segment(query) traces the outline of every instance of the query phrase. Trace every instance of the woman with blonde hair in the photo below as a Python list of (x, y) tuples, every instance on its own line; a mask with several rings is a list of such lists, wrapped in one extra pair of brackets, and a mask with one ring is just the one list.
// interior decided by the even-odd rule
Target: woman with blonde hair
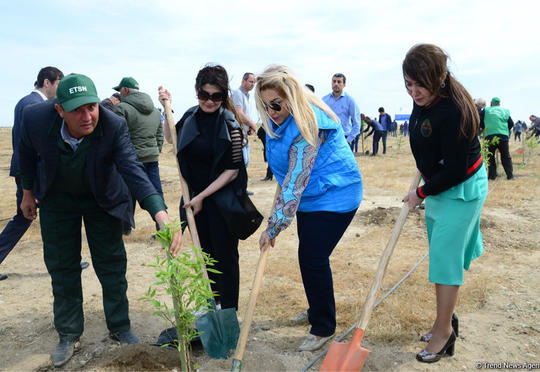
[(410, 144), (417, 168), (421, 173), (425, 183), (404, 197), (411, 211), (425, 200), (425, 216), (429, 247), (429, 281), (435, 284), (436, 300), (436, 318), (430, 332), (421, 337), (429, 343), (416, 357), (418, 361), (428, 363), (437, 362), (445, 354), (453, 356), (458, 326), (457, 319), (453, 314), (457, 299), (459, 287), (463, 282), (463, 269), (468, 269), (471, 261), (481, 255), (483, 250), (480, 223), (481, 209), (487, 195), (487, 175), (482, 159), (477, 135), (480, 119), (472, 97), (467, 91), (450, 73), (447, 66), (448, 56), (440, 47), (429, 44), (417, 44), (408, 51), (402, 66), (406, 90), (413, 99), (414, 103), (409, 126)]
[(317, 350), (334, 334), (336, 326), (335, 303), (329, 257), (353, 218), (362, 198), (362, 179), (358, 166), (347, 142), (337, 117), (324, 102), (301, 84), (286, 66), (273, 65), (257, 77), (255, 94), (256, 104), (266, 131), (266, 154), (269, 165), (281, 188), (266, 229), (261, 235), (259, 242), (262, 250), (273, 247), (278, 234), (289, 226), (296, 214), (299, 243), (298, 255), (303, 284), (308, 302), (307, 319), (311, 325), (310, 333), (298, 349), (305, 351)]

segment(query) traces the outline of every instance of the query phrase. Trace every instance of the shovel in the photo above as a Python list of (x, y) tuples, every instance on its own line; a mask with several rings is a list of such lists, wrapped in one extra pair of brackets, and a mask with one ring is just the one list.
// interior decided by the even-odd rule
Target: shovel
[[(388, 263), (403, 227), (409, 211), (407, 204), (404, 204), (394, 227), (389, 241), (382, 255), (372, 284), (368, 295), (364, 304), (360, 319), (357, 326), (354, 330), (352, 338), (349, 344), (337, 342), (332, 342), (321, 367), (320, 371), (360, 371), (370, 351), (360, 346), (365, 330), (367, 327), (375, 302), (377, 293), (380, 288)], [(410, 190), (416, 190), (420, 180), (420, 172), (417, 171), (411, 183)]]
[[(200, 338), (204, 349), (210, 357), (214, 358), (227, 359), (230, 355), (230, 351), (234, 349), (237, 343), (240, 329), (235, 309), (233, 308), (218, 310), (213, 299), (209, 299), (209, 306), (213, 311), (208, 312), (196, 320), (196, 329), (201, 332)], [(164, 100), (164, 108), (166, 120), (168, 123), (175, 152), (177, 148), (177, 138), (172, 111), (169, 100)], [(197, 248), (201, 248), (192, 209), (187, 207), (186, 211), (189, 228), (193, 243)], [(187, 204), (190, 200), (188, 185), (182, 175), (178, 161), (178, 157), (175, 154), (184, 201)], [(207, 269), (203, 269), (203, 278), (208, 279)], [(197, 253), (200, 257), (200, 252), (198, 249)]]
[[(241, 330), (238, 344), (233, 358), (233, 362), (230, 370), (238, 372), (241, 371), (242, 361), (245, 350), (247, 340), (254, 314), (257, 297), (260, 289), (268, 254), (270, 247), (267, 247), (265, 250), (260, 252), (260, 254), (252, 287), (246, 311)], [(276, 191), (271, 213), (272, 213), (277, 197), (282, 189), (277, 184)]]

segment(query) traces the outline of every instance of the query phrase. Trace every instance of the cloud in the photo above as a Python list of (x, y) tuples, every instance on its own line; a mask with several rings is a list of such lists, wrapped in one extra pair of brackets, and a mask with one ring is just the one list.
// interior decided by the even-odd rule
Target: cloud
[(224, 2), (218, 1), (178, 2), (159, 0), (150, 2), (125, 0), (84, 2), (56, 0), (43, 3), (0, 5), (4, 17), (0, 30), (0, 46), (8, 55), (0, 63), (10, 73), (0, 97), (4, 103), (0, 111), (0, 123), (11, 123), (16, 101), (29, 91), (40, 67), (57, 64), (65, 72), (77, 71), (88, 74), (96, 81), (100, 95), (107, 97), (122, 76), (135, 76), (157, 103), (157, 86), (164, 83), (173, 91), (175, 110), (181, 112), (195, 102), (193, 87), (196, 73), (206, 62), (217, 62), (226, 66), (231, 78), (231, 87), (236, 88), (244, 71), (260, 72), (271, 63), (288, 64), (303, 82), (311, 82), (320, 96), (329, 92), (331, 74), (340, 71), (347, 76), (347, 90), (357, 101), (362, 111), (373, 112), (383, 104), (389, 113), (411, 110), (412, 104), (404, 89), (401, 74), (401, 63), (408, 49), (418, 42), (430, 42), (442, 46), (451, 56), (450, 69), (474, 96), (508, 93), (517, 95), (506, 100), (516, 106), (508, 108), (521, 118), (538, 105), (531, 94), (524, 94), (523, 90), (540, 86), (540, 77), (535, 64), (540, 58), (533, 1), (455, 1), (443, 3), (428, 1), (322, 1)]

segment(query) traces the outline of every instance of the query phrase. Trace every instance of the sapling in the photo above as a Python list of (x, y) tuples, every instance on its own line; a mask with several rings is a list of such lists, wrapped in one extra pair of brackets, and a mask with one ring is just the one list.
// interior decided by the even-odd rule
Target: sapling
[[(538, 141), (536, 137), (532, 137), (531, 135), (526, 141), (527, 148), (528, 150), (527, 159), (530, 159), (531, 156), (533, 151), (537, 146), (538, 148)], [(525, 161), (525, 157), (523, 157), (524, 163)]]
[(487, 169), (489, 165), (489, 159), (490, 155), (494, 155), (494, 153), (490, 152), (489, 149), (490, 145), (494, 145), (494, 146), (498, 144), (500, 140), (499, 137), (495, 136), (490, 140), (484, 138), (480, 140), (481, 150), (481, 155), (483, 159), (484, 163), (484, 165)]
[[(199, 248), (191, 245), (191, 253), (183, 251), (175, 257), (170, 256), (169, 249), (174, 235), (180, 228), (180, 223), (166, 224), (165, 229), (157, 232), (156, 236), (165, 249), (167, 258), (156, 257), (155, 263), (147, 265), (156, 269), (155, 275), (158, 280), (150, 285), (146, 294), (140, 299), (153, 303), (155, 310), (153, 314), (163, 319), (166, 324), (171, 324), (176, 328), (177, 334), (176, 346), (180, 356), (182, 371), (192, 371), (190, 341), (200, 334), (193, 326), (196, 320), (195, 313), (200, 310), (211, 311), (208, 300), (213, 298), (214, 294), (210, 288), (211, 280), (204, 277), (203, 273), (205, 268), (209, 272), (220, 273), (211, 267), (217, 262)], [(173, 309), (167, 303), (156, 298), (156, 293), (159, 288), (165, 288), (165, 292), (172, 297)]]

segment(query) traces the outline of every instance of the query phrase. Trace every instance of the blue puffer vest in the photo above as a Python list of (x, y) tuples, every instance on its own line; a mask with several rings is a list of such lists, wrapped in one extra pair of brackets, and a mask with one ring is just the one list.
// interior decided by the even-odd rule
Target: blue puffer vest
[[(302, 212), (327, 211), (344, 213), (357, 209), (362, 199), (363, 191), (361, 174), (353, 154), (345, 138), (342, 127), (334, 122), (326, 113), (317, 107), (312, 105), (316, 116), (319, 130), (325, 130), (329, 131), (327, 139), (319, 150), (308, 184), (303, 193), (298, 210)], [(289, 166), (289, 149), (296, 138), (301, 135), (292, 114), (279, 127), (272, 123), (272, 130), (277, 134), (277, 138), (266, 137), (266, 153), (268, 162), (279, 184), (282, 185)]]

